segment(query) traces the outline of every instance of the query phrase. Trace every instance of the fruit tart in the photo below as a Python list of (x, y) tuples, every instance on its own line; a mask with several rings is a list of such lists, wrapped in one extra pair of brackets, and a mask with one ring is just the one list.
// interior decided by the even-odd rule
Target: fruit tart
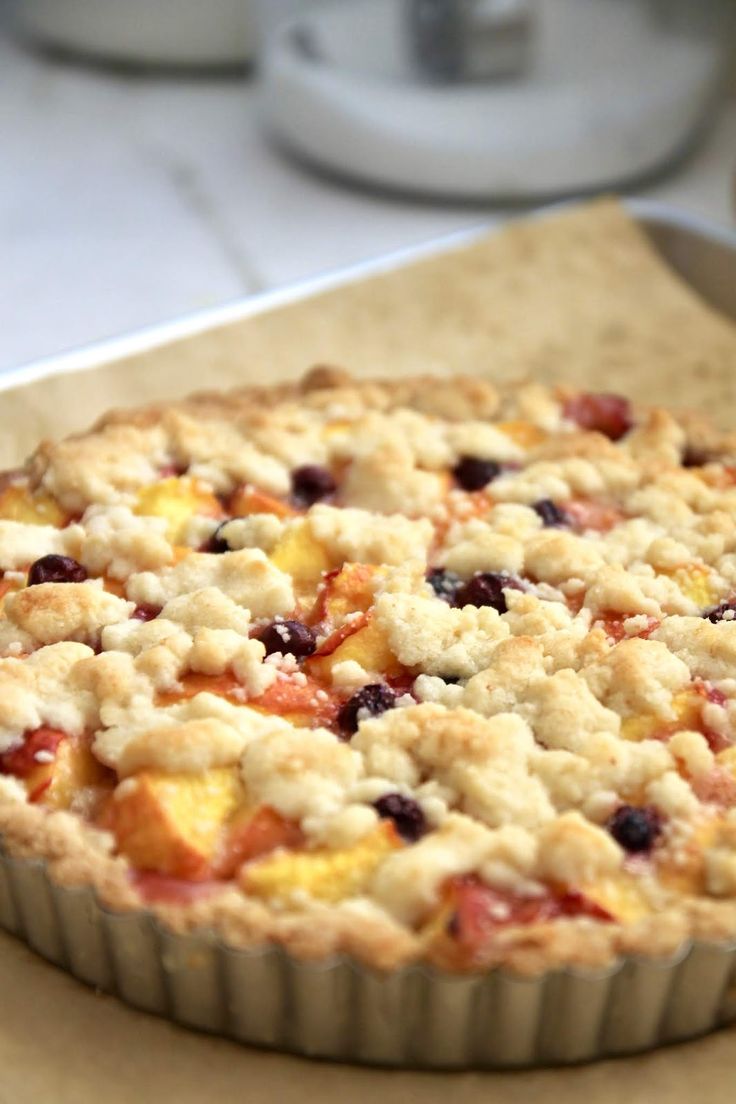
[(193, 397), (177, 404), (109, 415), (88, 434), (41, 446), (22, 469), (4, 474), (0, 486), (0, 829), (7, 863), (40, 862), (52, 886), (90, 890), (106, 914), (150, 916), (168, 934), (203, 933), (233, 953), (274, 947), (291, 964), (349, 961), (356, 977), (462, 979), (475, 989), (497, 976), (543, 978), (684, 954), (693, 941), (716, 947), (736, 936), (736, 443), (687, 416), (634, 408), (624, 397), (524, 384), (502, 391), (480, 377), (355, 381), (338, 370), (318, 368), (296, 385)]

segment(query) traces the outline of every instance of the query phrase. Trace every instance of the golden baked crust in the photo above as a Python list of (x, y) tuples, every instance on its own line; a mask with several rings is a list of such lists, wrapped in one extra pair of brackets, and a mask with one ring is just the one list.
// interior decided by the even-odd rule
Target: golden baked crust
[[(736, 751), (731, 750), (736, 712), (736, 626), (729, 604), (736, 588), (736, 441), (687, 415), (632, 409), (622, 400), (524, 384), (500, 392), (483, 378), (432, 377), (356, 382), (340, 370), (318, 367), (297, 384), (194, 396), (180, 403), (108, 414), (90, 433), (43, 446), (0, 487), (0, 833), (10, 853), (43, 859), (62, 885), (92, 884), (110, 908), (152, 907), (176, 931), (205, 925), (237, 947), (276, 941), (302, 957), (345, 951), (380, 968), (420, 958), (449, 969), (485, 969), (500, 964), (531, 973), (560, 965), (606, 962), (620, 953), (669, 953), (687, 938), (732, 938), (736, 932)], [(212, 866), (215, 835), (244, 809), (273, 812), (300, 842), (248, 855), (232, 869)], [(259, 636), (294, 617), (310, 625), (318, 649), (303, 662), (264, 645)], [(164, 905), (133, 867), (206, 884), (199, 899)], [(390, 709), (362, 708), (347, 731), (337, 712), (367, 685), (390, 686)], [(187, 794), (184, 840), (169, 827), (141, 840), (139, 824)], [(300, 501), (293, 473), (307, 464), (335, 479), (337, 493)], [(409, 801), (423, 823), (414, 838), (375, 804), (389, 793)], [(69, 557), (88, 578), (45, 581), (27, 570), (45, 557)], [(642, 846), (615, 817), (632, 808), (647, 817), (652, 839)], [(57, 734), (88, 757), (61, 780)]]

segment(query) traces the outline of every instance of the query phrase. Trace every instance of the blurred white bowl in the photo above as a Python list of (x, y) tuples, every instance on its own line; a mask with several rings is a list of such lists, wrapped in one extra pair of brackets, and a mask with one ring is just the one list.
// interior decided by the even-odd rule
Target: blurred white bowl
[(255, 50), (255, 32), (252, 0), (17, 0), (14, 9), (15, 22), (23, 32), (50, 46), (118, 62), (157, 65), (206, 66), (238, 65), (250, 60)]

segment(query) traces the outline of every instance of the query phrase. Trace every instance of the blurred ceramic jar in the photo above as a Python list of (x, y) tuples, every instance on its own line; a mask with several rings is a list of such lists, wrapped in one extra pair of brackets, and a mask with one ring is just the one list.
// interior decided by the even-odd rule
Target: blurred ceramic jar
[(238, 66), (250, 61), (255, 52), (256, 38), (253, 0), (14, 0), (12, 10), (16, 25), (24, 35), (47, 46), (108, 61), (129, 64), (209, 67)]
[[(324, 6), (329, 0), (254, 0), (255, 17), (259, 47), (263, 45), (272, 33), (283, 23), (288, 19), (298, 16), (316, 7)], [(335, 0), (330, 1), (335, 4)]]

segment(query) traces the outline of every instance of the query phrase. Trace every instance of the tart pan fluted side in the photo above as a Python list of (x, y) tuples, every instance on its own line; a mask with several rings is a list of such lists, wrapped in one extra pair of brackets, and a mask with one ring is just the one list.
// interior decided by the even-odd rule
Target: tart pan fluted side
[(689, 943), (669, 959), (622, 959), (604, 972), (553, 971), (538, 979), (525, 979), (498, 969), (482, 975), (455, 976), (414, 965), (387, 975), (371, 971), (345, 956), (320, 963), (300, 962), (274, 947), (252, 952), (232, 949), (205, 932), (187, 936), (167, 932), (148, 911), (117, 913), (102, 907), (92, 889), (59, 887), (49, 878), (41, 861), (14, 858), (0, 851), (0, 925), (77, 978), (140, 1009), (167, 1017), (186, 1026), (224, 1035), (246, 1043), (321, 1058), (409, 1068), (505, 1068), (574, 1063), (640, 1051), (700, 1035), (736, 1020), (736, 943)]

